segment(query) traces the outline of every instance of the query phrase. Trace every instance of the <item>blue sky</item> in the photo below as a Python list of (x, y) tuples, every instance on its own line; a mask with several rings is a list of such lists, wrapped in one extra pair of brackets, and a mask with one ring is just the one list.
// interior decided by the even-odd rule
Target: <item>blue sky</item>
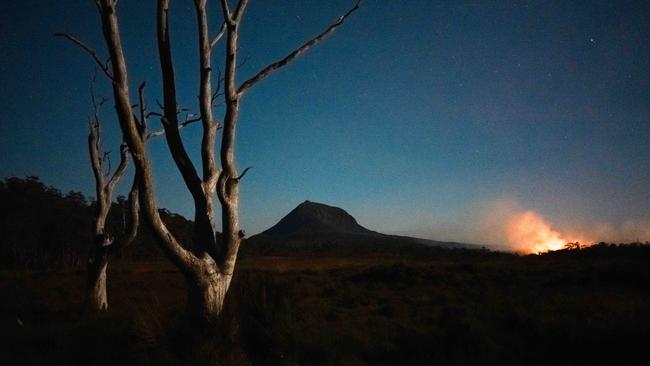
[[(650, 19), (650, 5), (642, 1), (598, 1), (550, 2), (539, 1), (457, 2), (367, 0), (349, 20), (321, 45), (256, 86), (245, 98), (238, 132), (237, 157), (240, 168), (254, 166), (242, 183), (241, 217), (248, 234), (266, 229), (305, 199), (343, 207), (369, 229), (445, 239), (466, 239), (463, 228), (475, 225), (463, 213), (477, 203), (513, 196), (523, 208), (532, 208), (555, 223), (621, 223), (650, 217)], [(25, 0), (6, 4), (0, 18), (1, 62), (0, 177), (34, 175), (63, 190), (77, 190), (92, 195), (93, 185), (86, 149), (87, 120), (91, 112), (88, 90), (94, 64), (74, 46), (51, 36), (56, 30), (76, 34), (105, 55), (98, 18), (93, 2)], [(251, 0), (241, 31), (242, 77), (249, 76), (313, 36), (353, 5), (353, 1)], [(121, 0), (119, 13), (132, 85), (146, 80), (150, 106), (161, 97), (154, 19), (154, 2)], [(197, 110), (197, 40), (192, 1), (173, 1), (171, 31), (181, 106)], [(159, 205), (191, 217), (192, 203), (162, 139), (151, 143)], [(110, 104), (104, 110), (105, 147), (117, 158), (119, 132)], [(200, 125), (183, 130), (185, 143), (196, 162), (199, 158)], [(217, 1), (211, 1), (212, 31), (220, 24)], [(110, 97), (109, 84), (100, 79), (98, 93)], [(215, 68), (221, 63), (222, 47), (214, 53)], [(451, 223), (458, 229), (438, 231), (441, 223)], [(131, 185), (126, 178), (119, 186), (122, 193)]]

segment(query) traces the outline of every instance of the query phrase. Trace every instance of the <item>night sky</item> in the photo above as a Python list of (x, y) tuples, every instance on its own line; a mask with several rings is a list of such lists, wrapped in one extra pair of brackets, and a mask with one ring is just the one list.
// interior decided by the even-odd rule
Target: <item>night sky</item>
[[(411, 1), (366, 0), (341, 28), (312, 51), (257, 85), (244, 99), (238, 133), (237, 158), (240, 167), (253, 166), (241, 185), (241, 221), (249, 235), (266, 229), (305, 199), (342, 207), (372, 230), (441, 239), (484, 241), (475, 229), (478, 211), (489, 214), (493, 202), (506, 202), (520, 210), (533, 210), (561, 229), (585, 230), (606, 225), (617, 230), (633, 221), (639, 227), (650, 221), (650, 3), (646, 1), (470, 1)], [(77, 190), (93, 196), (93, 182), (86, 147), (87, 122), (91, 111), (89, 85), (95, 67), (89, 58), (71, 43), (51, 36), (57, 30), (76, 35), (106, 55), (94, 1), (21, 1), (5, 1), (0, 15), (1, 83), (0, 114), (0, 177), (35, 175), (64, 191)], [(242, 80), (312, 37), (352, 6), (355, 0), (251, 0), (241, 30)], [(161, 96), (155, 34), (155, 1), (121, 0), (118, 9), (133, 90), (145, 79), (151, 108)], [(171, 27), (180, 105), (198, 111), (198, 51), (194, 9), (191, 0), (172, 1)], [(162, 138), (150, 143), (160, 206), (192, 217), (193, 205)], [(116, 161), (120, 136), (111, 103), (103, 109), (104, 146)], [(184, 144), (199, 163), (200, 124), (183, 129)], [(210, 0), (213, 34), (221, 23), (217, 1)], [(98, 94), (111, 97), (110, 85), (98, 75)], [(221, 64), (223, 46), (214, 51), (214, 70)], [(130, 175), (119, 184), (121, 194), (130, 187)]]

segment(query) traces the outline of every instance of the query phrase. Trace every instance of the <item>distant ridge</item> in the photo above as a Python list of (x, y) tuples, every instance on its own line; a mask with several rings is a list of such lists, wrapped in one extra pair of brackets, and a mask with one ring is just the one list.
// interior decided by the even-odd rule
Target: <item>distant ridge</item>
[(452, 242), (444, 242), (401, 236), (384, 234), (370, 230), (360, 225), (353, 216), (341, 208), (306, 200), (291, 211), (276, 224), (265, 231), (249, 238), (244, 247), (245, 251), (270, 254), (284, 254), (291, 251), (310, 252), (317, 252), (327, 250), (362, 252), (366, 251), (381, 252), (398, 252), (404, 250), (428, 248), (432, 247), (476, 249), (480, 248), (474, 245)]

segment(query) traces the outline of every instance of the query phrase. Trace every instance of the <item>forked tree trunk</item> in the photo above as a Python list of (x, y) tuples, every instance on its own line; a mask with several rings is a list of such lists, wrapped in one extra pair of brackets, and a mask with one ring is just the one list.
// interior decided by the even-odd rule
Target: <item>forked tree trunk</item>
[(97, 197), (96, 206), (96, 214), (93, 221), (93, 240), (88, 259), (86, 293), (86, 310), (90, 313), (97, 313), (107, 310), (108, 304), (107, 300), (106, 287), (107, 247), (111, 244), (111, 240), (105, 233), (106, 222), (110, 208), (113, 187), (124, 173), (127, 165), (127, 155), (125, 150), (121, 150), (121, 159), (120, 164), (113, 175), (107, 183), (104, 168), (104, 159), (101, 155), (101, 139), (98, 112), (101, 105), (96, 102), (94, 91), (94, 77), (91, 86), (91, 94), (94, 110), (94, 116), (89, 125), (88, 146), (91, 165), (95, 180), (95, 186)]
[(125, 246), (131, 243), (136, 236), (139, 223), (138, 185), (135, 178), (128, 198), (130, 214), (128, 226), (116, 244), (106, 231), (106, 224), (112, 204), (112, 193), (117, 183), (126, 171), (128, 159), (128, 152), (125, 144), (120, 147), (120, 163), (111, 177), (105, 177), (104, 159), (101, 155), (101, 138), (98, 111), (99, 105), (95, 102), (94, 85), (91, 89), (91, 95), (95, 112), (94, 118), (91, 122), (88, 137), (88, 145), (91, 165), (95, 179), (95, 185), (97, 197), (97, 211), (93, 224), (93, 241), (88, 260), (86, 291), (86, 310), (90, 313), (99, 313), (108, 309), (107, 288), (106, 290), (108, 258), (115, 247)]
[(198, 324), (211, 328), (219, 322), (227, 296), (231, 281), (233, 275), (226, 275), (217, 272), (210, 274), (206, 273), (198, 276), (195, 280), (190, 283), (188, 287), (188, 298), (189, 312), (191, 316)]

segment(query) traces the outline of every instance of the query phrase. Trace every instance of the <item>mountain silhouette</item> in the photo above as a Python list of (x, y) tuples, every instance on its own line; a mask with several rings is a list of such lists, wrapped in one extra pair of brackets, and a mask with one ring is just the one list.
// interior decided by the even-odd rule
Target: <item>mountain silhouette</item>
[(307, 237), (317, 235), (348, 234), (378, 234), (359, 225), (355, 218), (344, 210), (340, 208), (319, 203), (313, 202), (307, 200), (299, 205), (283, 218), (275, 225), (259, 235), (277, 238), (302, 237)]
[(473, 245), (453, 242), (445, 242), (402, 236), (384, 234), (370, 230), (360, 225), (354, 217), (341, 208), (307, 200), (297, 206), (272, 227), (248, 239), (244, 251), (267, 254), (284, 254), (296, 251), (303, 252), (318, 252), (330, 250), (343, 251), (369, 251), (391, 252), (421, 248), (441, 247), (446, 248), (479, 248)]

